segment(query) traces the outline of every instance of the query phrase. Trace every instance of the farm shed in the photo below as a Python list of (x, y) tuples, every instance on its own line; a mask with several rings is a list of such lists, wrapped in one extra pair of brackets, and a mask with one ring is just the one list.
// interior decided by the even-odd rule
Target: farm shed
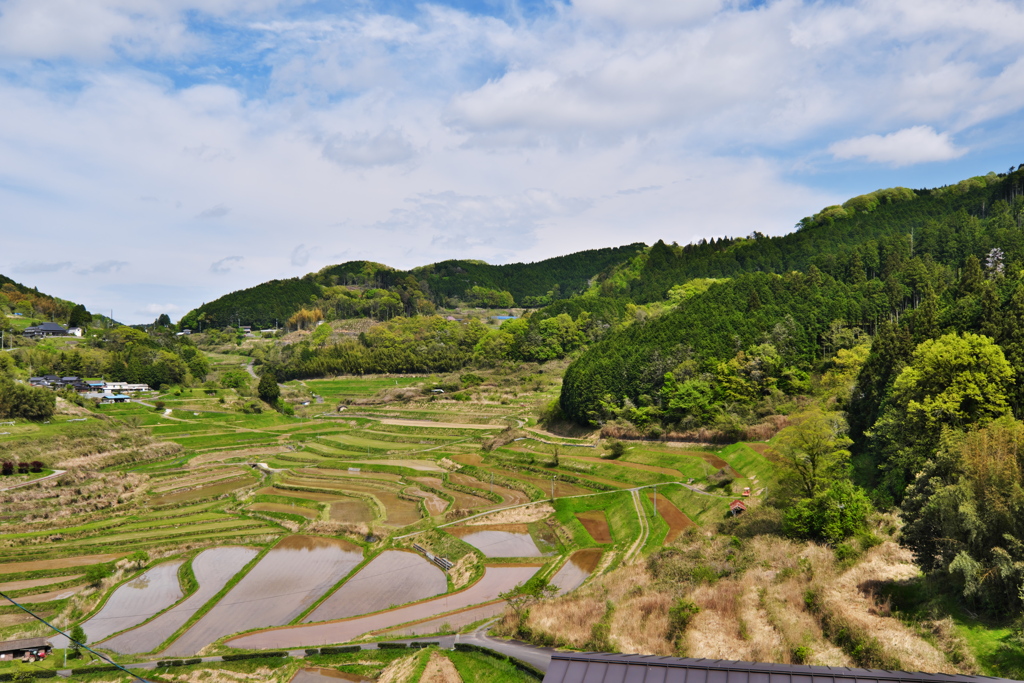
[(792, 683), (1009, 683), (1009, 679), (977, 676), (835, 667), (776, 664), (722, 660), (699, 659), (600, 653), (582, 653), (554, 652), (543, 683)]
[(21, 659), (26, 653), (37, 656), (41, 653), (48, 655), (52, 649), (51, 643), (44, 638), (31, 638), (27, 639), (23, 639), (0, 642), (0, 661), (8, 661), (16, 659)]

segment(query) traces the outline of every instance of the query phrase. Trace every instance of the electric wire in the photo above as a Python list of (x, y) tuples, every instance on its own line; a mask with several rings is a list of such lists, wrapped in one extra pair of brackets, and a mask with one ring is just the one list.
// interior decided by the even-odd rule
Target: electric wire
[(99, 658), (105, 661), (143, 683), (150, 683), (148, 680), (141, 677), (111, 659), (105, 655), (90, 648), (85, 644), (72, 639), (70, 635), (64, 632), (40, 616), (34, 613), (1, 591), (0, 596), (35, 619), (41, 622), (54, 631), (66, 637), (70, 643), (77, 644)]

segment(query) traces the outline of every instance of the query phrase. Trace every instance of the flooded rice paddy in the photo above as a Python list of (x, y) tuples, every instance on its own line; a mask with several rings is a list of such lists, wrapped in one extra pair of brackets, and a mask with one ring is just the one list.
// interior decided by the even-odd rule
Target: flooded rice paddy
[(410, 622), (425, 620), (449, 612), (485, 602), (497, 600), (499, 593), (506, 591), (527, 580), (539, 570), (540, 566), (501, 566), (486, 568), (483, 578), (468, 588), (456, 593), (381, 613), (339, 621), (290, 627), (248, 634), (229, 640), (226, 645), (239, 648), (256, 649), (320, 646), (330, 644), (348, 642), (365, 633), (378, 631)]
[(219, 592), (230, 579), (258, 554), (258, 549), (236, 546), (228, 546), (205, 550), (192, 560), (192, 569), (199, 587), (191, 596), (150, 622), (121, 634), (103, 643), (104, 647), (123, 654), (134, 654), (152, 651), (178, 630), (207, 602)]
[(395, 605), (399, 605), (431, 597), (447, 591), (447, 579), (443, 571), (425, 558), (414, 553), (389, 549), (376, 557), (304, 619), (303, 623), (340, 619), (383, 610)]
[(446, 528), (448, 532), (480, 550), (488, 557), (541, 557), (543, 554), (532, 538), (525, 524), (507, 524), (486, 526), (482, 525), (452, 527)]
[(604, 551), (598, 548), (589, 548), (574, 552), (566, 563), (551, 579), (551, 584), (558, 588), (558, 596), (573, 590), (583, 583), (595, 570)]
[(171, 605), (182, 597), (177, 572), (183, 560), (159, 564), (136, 578), (122, 585), (113, 592), (99, 613), (85, 622), (83, 628), (90, 643), (102, 640), (119, 631), (129, 628), (146, 620)]
[(245, 629), (285, 624), (300, 614), (363, 560), (359, 547), (344, 540), (296, 535), (283, 539), (212, 609), (164, 652), (165, 656), (185, 656), (194, 654), (221, 637)]
[(612, 543), (612, 539), (605, 512), (601, 510), (580, 513), (576, 513), (576, 517), (595, 541), (596, 543), (605, 544)]
[(456, 631), (475, 622), (502, 614), (506, 606), (504, 602), (495, 602), (478, 607), (472, 608), (455, 613), (405, 626), (387, 632), (387, 636), (408, 636), (429, 635), (443, 631)]

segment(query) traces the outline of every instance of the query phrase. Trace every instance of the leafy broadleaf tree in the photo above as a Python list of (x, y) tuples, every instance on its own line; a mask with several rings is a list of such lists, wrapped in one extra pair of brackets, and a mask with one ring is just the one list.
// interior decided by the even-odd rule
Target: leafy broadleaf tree
[(982, 426), (994, 419), (1009, 414), (1008, 393), (1015, 375), (1001, 348), (988, 337), (971, 333), (958, 334), (954, 333), (921, 343), (914, 352), (910, 363), (895, 380), (887, 408), (872, 430), (873, 444), (884, 471), (883, 485), (898, 503), (902, 498), (904, 489), (925, 462), (937, 449), (944, 429), (963, 430), (973, 425)]
[(812, 498), (838, 480), (849, 477), (850, 452), (848, 448), (853, 443), (846, 435), (846, 424), (839, 413), (828, 413), (815, 409), (806, 414), (803, 419), (780, 434), (771, 457), (782, 469), (782, 483), (799, 497)]

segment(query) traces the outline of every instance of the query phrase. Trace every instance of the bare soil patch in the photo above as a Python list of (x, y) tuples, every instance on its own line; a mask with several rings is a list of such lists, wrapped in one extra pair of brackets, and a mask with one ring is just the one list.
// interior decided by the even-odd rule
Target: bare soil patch
[(62, 558), (19, 562), (0, 564), (0, 575), (33, 571), (74, 567), (110, 562), (124, 556), (120, 554), (101, 554)]
[[(657, 513), (665, 520), (669, 527), (669, 531), (665, 539), (665, 544), (671, 543), (674, 540), (684, 531), (688, 528), (698, 526), (686, 514), (681, 511), (670, 501), (666, 497), (662, 496), (657, 499)], [(650, 493), (649, 498), (653, 504), (655, 495)]]
[(597, 510), (580, 513), (576, 513), (576, 517), (595, 541), (595, 542), (603, 544), (613, 543), (609, 528), (607, 518), (603, 510)]
[(329, 512), (329, 516), (332, 521), (348, 523), (368, 523), (373, 521), (373, 514), (368, 504), (364, 501), (360, 499), (350, 498), (345, 498), (331, 503)]
[(67, 581), (79, 578), (84, 575), (79, 574), (75, 575), (70, 575), (18, 581), (14, 581), (5, 583), (0, 583), (0, 591), (11, 591), (38, 587)]
[(420, 683), (462, 683), (462, 679), (451, 660), (440, 653), (435, 651), (431, 655), (423, 675), (420, 680)]

